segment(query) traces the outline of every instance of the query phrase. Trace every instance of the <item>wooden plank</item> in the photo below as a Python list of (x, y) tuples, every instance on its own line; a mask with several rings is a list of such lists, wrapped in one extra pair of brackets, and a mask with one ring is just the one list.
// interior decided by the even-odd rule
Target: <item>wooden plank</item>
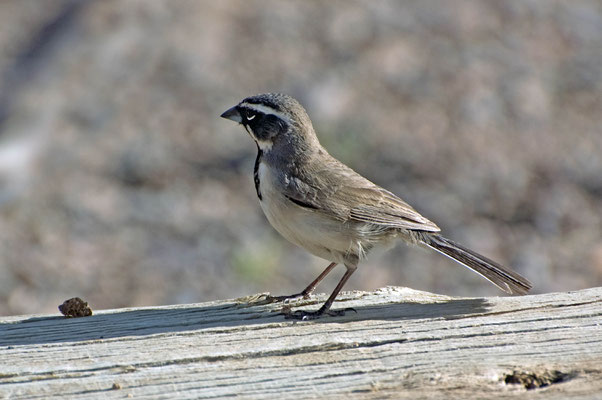
[[(602, 398), (602, 288), (521, 297), (455, 298), (389, 286), (374, 292), (349, 292), (342, 295), (335, 308), (354, 307), (358, 313), (348, 312), (344, 317), (329, 317), (316, 321), (293, 321), (283, 319), (280, 304), (264, 304), (261, 295), (238, 299), (198, 304), (99, 311), (90, 317), (69, 319), (57, 315), (4, 317), (0, 320), (0, 398), (206, 398), (240, 396), (244, 398), (293, 398), (340, 397), (417, 399), (434, 397), (473, 398)], [(306, 308), (317, 307), (326, 297), (322, 295), (293, 305)]]

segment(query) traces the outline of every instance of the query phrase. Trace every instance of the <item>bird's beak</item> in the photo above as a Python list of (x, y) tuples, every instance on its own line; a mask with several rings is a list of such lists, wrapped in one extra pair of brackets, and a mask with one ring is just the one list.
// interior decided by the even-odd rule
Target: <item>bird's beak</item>
[(220, 117), (231, 120), (235, 122), (240, 123), (242, 122), (242, 118), (240, 114), (237, 109), (237, 106), (235, 106), (231, 108), (222, 113)]

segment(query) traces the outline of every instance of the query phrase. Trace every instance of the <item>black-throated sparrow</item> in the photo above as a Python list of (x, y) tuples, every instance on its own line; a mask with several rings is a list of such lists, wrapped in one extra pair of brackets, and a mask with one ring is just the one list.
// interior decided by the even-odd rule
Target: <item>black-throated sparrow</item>
[(329, 311), (334, 300), (361, 260), (376, 246), (387, 246), (399, 238), (409, 243), (429, 247), (475, 271), (506, 292), (516, 294), (525, 294), (532, 286), (529, 281), (514, 271), (491, 260), (440, 235), (438, 226), (421, 215), (397, 196), (371, 182), (331, 156), (319, 143), (310, 119), (298, 101), (284, 94), (269, 93), (249, 97), (223, 113), (221, 117), (241, 123), (256, 143), (258, 151), (254, 171), (255, 188), (262, 208), (271, 225), (286, 239), (331, 263), (308, 287), (298, 294), (271, 298), (280, 301), (309, 296), (321, 280), (338, 264), (344, 264), (347, 270), (326, 302), (316, 312), (298, 311), (290, 316), (302, 319), (317, 318), (327, 312), (332, 315), (341, 315), (344, 311)]

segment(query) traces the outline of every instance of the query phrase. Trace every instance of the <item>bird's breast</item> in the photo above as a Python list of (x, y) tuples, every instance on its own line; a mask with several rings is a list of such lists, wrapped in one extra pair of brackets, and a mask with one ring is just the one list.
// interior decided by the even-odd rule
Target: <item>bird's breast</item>
[(316, 256), (335, 262), (343, 263), (346, 255), (361, 253), (361, 245), (354, 230), (349, 225), (330, 217), (323, 212), (307, 208), (294, 203), (284, 195), (284, 189), (278, 179), (277, 174), (273, 173), (268, 165), (263, 162), (259, 162), (257, 170), (257, 177), (259, 181), (259, 190), (261, 194), (260, 203), (263, 211), (271, 225), (287, 240), (305, 249)]

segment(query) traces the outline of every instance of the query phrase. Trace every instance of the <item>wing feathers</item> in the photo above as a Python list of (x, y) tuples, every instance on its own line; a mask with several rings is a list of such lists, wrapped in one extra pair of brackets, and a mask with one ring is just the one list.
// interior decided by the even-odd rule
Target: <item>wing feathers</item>
[(306, 171), (306, 175), (287, 176), (283, 178), (286, 190), (285, 195), (293, 202), (301, 206), (323, 212), (334, 218), (344, 221), (350, 220), (369, 223), (385, 227), (436, 232), (440, 230), (437, 225), (421, 215), (397, 196), (373, 183), (332, 157), (328, 157), (327, 163), (321, 160), (319, 169)]

